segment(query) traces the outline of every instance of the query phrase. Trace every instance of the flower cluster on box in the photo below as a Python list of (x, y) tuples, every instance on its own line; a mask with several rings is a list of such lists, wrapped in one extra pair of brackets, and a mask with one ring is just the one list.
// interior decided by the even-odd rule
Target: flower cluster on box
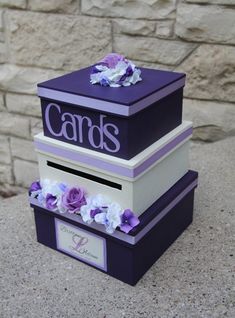
[(33, 182), (29, 190), (30, 197), (37, 199), (38, 203), (44, 207), (52, 211), (58, 211), (61, 213), (65, 213), (80, 214), (84, 222), (89, 223), (95, 222), (104, 225), (108, 233), (112, 234), (118, 226), (120, 230), (128, 234), (133, 228), (139, 224), (139, 220), (130, 209), (122, 209), (119, 204), (110, 200), (106, 197), (100, 194), (89, 197), (84, 189), (77, 187), (70, 187), (67, 185), (46, 179), (39, 181)]
[(99, 84), (102, 86), (118, 87), (123, 86), (128, 86), (133, 85), (142, 80), (140, 76), (142, 71), (136, 67), (133, 62), (127, 59), (123, 56), (116, 53), (111, 53), (106, 55), (102, 60), (93, 66), (90, 76), (90, 82), (93, 84)]

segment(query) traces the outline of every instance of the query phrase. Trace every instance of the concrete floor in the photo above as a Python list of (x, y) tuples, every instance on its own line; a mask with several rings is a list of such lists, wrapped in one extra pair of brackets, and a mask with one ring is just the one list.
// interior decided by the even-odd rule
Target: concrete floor
[(130, 318), (185, 317), (195, 318), (200, 317), (235, 317), (235, 289), (234, 285), (235, 263), (234, 238), (235, 220), (234, 216), (235, 200), (235, 138), (233, 137), (211, 144), (193, 144), (191, 150), (191, 167), (199, 171), (200, 183), (196, 192), (194, 222), (149, 271), (144, 276), (135, 287), (131, 287), (100, 272), (39, 244), (35, 241), (35, 232), (32, 214), (27, 201), (27, 196), (23, 195), (0, 201), (0, 318), (17, 317), (30, 318), (37, 317), (41, 318), (48, 317), (82, 317), (113, 318), (126, 317)]

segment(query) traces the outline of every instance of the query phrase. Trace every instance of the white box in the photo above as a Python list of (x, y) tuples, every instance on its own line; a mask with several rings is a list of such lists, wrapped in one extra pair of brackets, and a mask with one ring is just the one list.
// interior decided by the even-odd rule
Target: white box
[(38, 154), (40, 177), (42, 179), (49, 179), (60, 182), (64, 182), (71, 186), (78, 186), (84, 188), (89, 196), (100, 194), (107, 196), (113, 201), (119, 203), (123, 209), (131, 209), (136, 215), (140, 215), (148, 208), (162, 195), (172, 187), (189, 169), (189, 140), (192, 133), (192, 126), (191, 122), (183, 122), (182, 124), (146, 149), (130, 160), (126, 160), (76, 146), (70, 144), (46, 137), (41, 133), (35, 136), (35, 147)]

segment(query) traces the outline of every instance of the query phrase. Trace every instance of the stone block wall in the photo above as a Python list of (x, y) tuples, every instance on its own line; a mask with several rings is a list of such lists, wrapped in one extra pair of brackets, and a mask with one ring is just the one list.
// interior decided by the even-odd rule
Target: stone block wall
[(122, 53), (140, 66), (187, 72), (187, 84), (185, 89), (184, 116), (194, 121), (194, 139), (204, 141), (214, 141), (235, 134), (235, 0), (187, 0), (183, 1), (171, 0), (22, 0), (0, 0), (0, 191), (18, 191), (23, 187), (27, 187), (38, 174), (35, 154), (33, 149), (32, 136), (41, 130), (40, 108), (39, 99), (35, 96), (36, 83), (88, 65), (95, 62), (111, 51)]

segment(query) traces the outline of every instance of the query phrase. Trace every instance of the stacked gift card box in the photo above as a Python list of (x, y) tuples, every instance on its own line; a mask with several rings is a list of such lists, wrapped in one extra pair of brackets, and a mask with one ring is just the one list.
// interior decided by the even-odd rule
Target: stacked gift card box
[(34, 212), (38, 242), (77, 259), (133, 286), (152, 265), (187, 227), (192, 221), (193, 212), (194, 190), (197, 185), (197, 173), (189, 170), (189, 142), (192, 132), (192, 123), (182, 121), (182, 102), (185, 74), (143, 68), (139, 69), (131, 62), (116, 54), (110, 54), (99, 63), (87, 68), (38, 84), (38, 94), (41, 100), (43, 124), (43, 132), (35, 136), (35, 147), (38, 155), (40, 180), (33, 183), (30, 189), (30, 202)]

